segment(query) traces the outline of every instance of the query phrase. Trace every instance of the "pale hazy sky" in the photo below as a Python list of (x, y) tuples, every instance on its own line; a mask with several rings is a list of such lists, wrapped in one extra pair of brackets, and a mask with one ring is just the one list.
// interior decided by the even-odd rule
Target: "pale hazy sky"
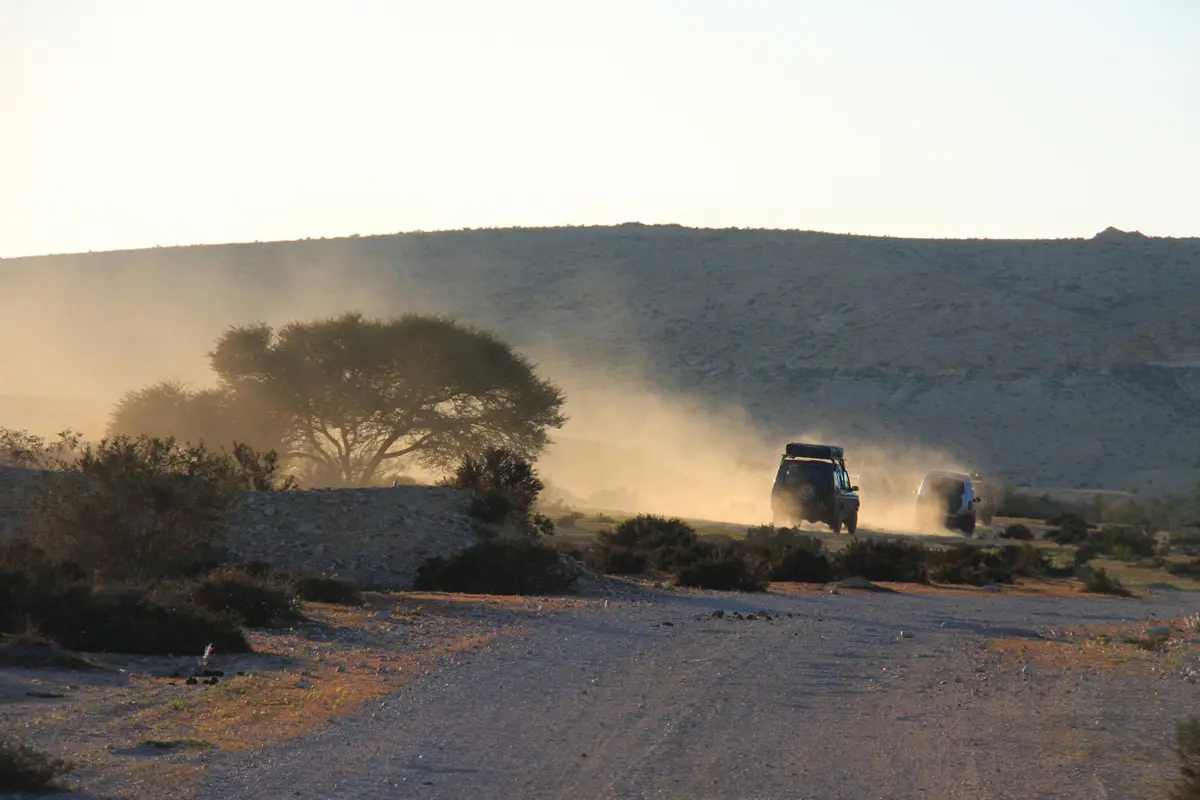
[(675, 222), (700, 226), (779, 227), (910, 236), (1087, 237), (1108, 225), (1171, 236), (1200, 235), (1200, 0), (392, 0), (193, 2), (161, 0), (0, 0), (0, 256), (485, 226)]

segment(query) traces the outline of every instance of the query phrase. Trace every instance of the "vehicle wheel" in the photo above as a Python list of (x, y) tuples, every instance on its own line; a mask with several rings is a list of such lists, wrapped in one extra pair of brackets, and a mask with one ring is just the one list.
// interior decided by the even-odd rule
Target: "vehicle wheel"
[(834, 517), (830, 523), (830, 527), (833, 533), (837, 534), (841, 532), (842, 528), (842, 520), (840, 516), (835, 513)]
[(961, 531), (968, 536), (972, 536), (976, 527), (976, 519), (974, 515), (971, 515), (960, 518), (958, 525)]
[(856, 508), (846, 520), (846, 529), (849, 534), (855, 534), (857, 529), (858, 515), (858, 511)]

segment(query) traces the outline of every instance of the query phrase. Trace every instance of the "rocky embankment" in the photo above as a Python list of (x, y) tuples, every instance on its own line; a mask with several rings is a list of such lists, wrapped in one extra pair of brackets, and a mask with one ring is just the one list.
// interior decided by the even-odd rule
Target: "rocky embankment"
[[(410, 588), (420, 566), (430, 557), (456, 554), (479, 541), (479, 524), (468, 515), (470, 496), (456, 489), (430, 486), (401, 486), (388, 488), (318, 489), (269, 493), (247, 492), (244, 505), (236, 512), (230, 524), (228, 544), (235, 557), (246, 560), (261, 560), (285, 569), (295, 567), (351, 578), (386, 589)], [(0, 466), (0, 537), (20, 532), (27, 505), (26, 493), (36, 477), (34, 471)]]

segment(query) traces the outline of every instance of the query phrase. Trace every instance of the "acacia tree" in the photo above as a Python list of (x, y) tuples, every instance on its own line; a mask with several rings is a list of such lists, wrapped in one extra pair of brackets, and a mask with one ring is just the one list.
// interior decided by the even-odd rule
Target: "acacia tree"
[[(305, 464), (313, 482), (361, 486), (376, 482), (408, 460), (439, 470), (451, 466), (464, 454), (500, 447), (531, 460), (548, 444), (547, 429), (562, 427), (564, 396), (558, 387), (538, 377), (531, 362), (491, 334), (444, 318), (409, 314), (389, 320), (367, 320), (357, 312), (315, 321), (290, 323), (276, 330), (264, 323), (229, 328), (208, 356), (220, 386), (211, 396), (191, 393), (191, 408), (175, 426), (189, 425), (198, 437), (243, 441), (259, 449), (277, 449), (282, 457)], [(180, 388), (160, 385), (126, 397), (114, 415), (126, 432), (155, 402), (170, 410)]]
[(107, 432), (110, 437), (142, 435), (164, 439), (168, 438), (213, 449), (224, 449), (244, 442), (259, 451), (283, 451), (283, 432), (279, 423), (262, 402), (246, 391), (237, 395), (229, 386), (206, 389), (192, 389), (177, 381), (162, 381), (139, 390), (128, 392), (118, 401), (110, 415)]

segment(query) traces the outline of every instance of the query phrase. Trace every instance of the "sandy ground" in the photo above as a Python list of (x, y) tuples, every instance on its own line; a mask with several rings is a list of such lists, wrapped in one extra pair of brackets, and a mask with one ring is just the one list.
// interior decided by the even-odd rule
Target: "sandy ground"
[[(1157, 798), (1174, 775), (1170, 739), (1175, 719), (1200, 699), (1200, 689), (1184, 679), (1193, 651), (1174, 660), (1125, 644), (1125, 652), (1100, 654), (1088, 629), (1141, 619), (1178, 617), (1200, 603), (1196, 596), (1164, 596), (1140, 601), (871, 593), (738, 595), (679, 591), (645, 602), (590, 606), (546, 617), (525, 633), (463, 656), (451, 667), (426, 675), (360, 714), (307, 737), (214, 764), (202, 798), (803, 798), (810, 800), (881, 798)], [(735, 618), (766, 609), (772, 620)]]
[[(132, 716), (108, 705), (113, 724), (74, 732), (107, 741), (108, 779), (95, 770), (80, 781), (79, 797), (304, 798), (766, 798), (817, 800), (880, 798), (1160, 798), (1175, 773), (1171, 740), (1175, 721), (1199, 700), (1200, 637), (1177, 626), (1159, 653), (1124, 641), (1200, 608), (1200, 594), (1157, 592), (1137, 601), (974, 591), (875, 593), (776, 586), (766, 595), (671, 590), (634, 600), (508, 600), (437, 596), (374, 598), (379, 608), (345, 624), (367, 632), (318, 639), (256, 633), (258, 647), (292, 651), (249, 658), (307, 659), (304, 673), (285, 671), (287, 686), (263, 687), (251, 705), (266, 711), (282, 692), (299, 696), (299, 712), (255, 727), (228, 702), (186, 707), (163, 692), (195, 692), (197, 687), (163, 686), (152, 698), (143, 685)], [(346, 706), (331, 710), (311, 699), (325, 679), (352, 692)], [(367, 684), (339, 684), (359, 647), (374, 648), (374, 661), (355, 664)], [(166, 753), (135, 744), (153, 735), (170, 741), (207, 743)], [(3, 707), (9, 725), (24, 718)]]

